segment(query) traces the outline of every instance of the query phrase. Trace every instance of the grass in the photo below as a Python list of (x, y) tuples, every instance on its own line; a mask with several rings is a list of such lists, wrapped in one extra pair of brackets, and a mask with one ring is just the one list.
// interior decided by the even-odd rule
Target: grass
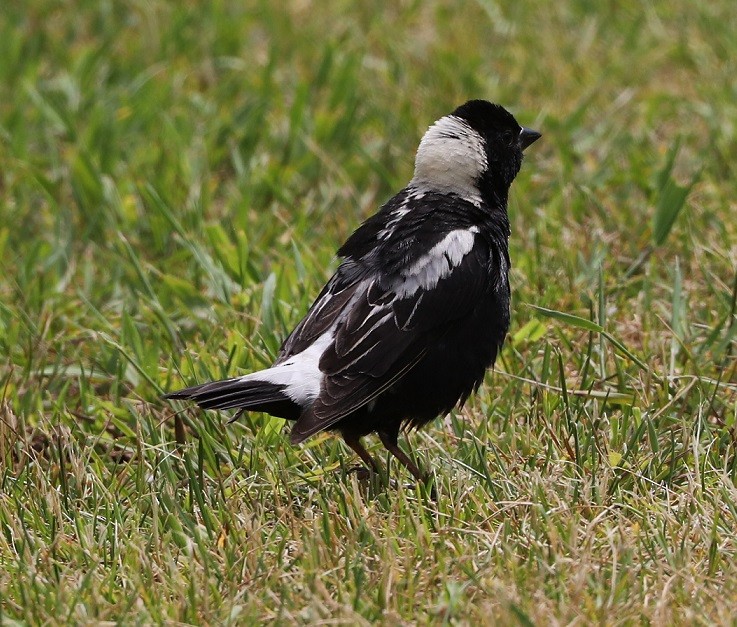
[[(737, 376), (735, 166), (737, 159), (737, 43), (732, 2), (533, 3), (529, 2), (426, 3), (114, 2), (32, 0), (3, 8), (0, 32), (0, 623), (275, 623), (731, 624), (737, 604)], [(395, 488), (367, 487), (346, 471), (356, 461), (350, 451), (329, 435), (292, 448), (279, 420), (256, 414), (228, 426), (228, 415), (177, 409), (159, 399), (164, 390), (266, 366), (335, 266), (334, 251), (348, 233), (411, 177), (413, 152), (425, 126), (471, 96), (500, 101), (545, 137), (531, 149), (511, 196), (513, 325), (498, 367), (469, 405), (409, 438), (422, 463), (433, 470), (440, 498), (434, 503), (394, 464)]]

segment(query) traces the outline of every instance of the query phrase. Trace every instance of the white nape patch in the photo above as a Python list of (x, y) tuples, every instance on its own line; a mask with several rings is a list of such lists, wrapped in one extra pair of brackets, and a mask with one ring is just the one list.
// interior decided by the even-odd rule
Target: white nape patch
[(427, 131), (421, 141), (416, 155), (414, 175), (411, 183), (421, 189), (429, 189), (445, 193), (453, 193), (477, 205), (482, 202), (476, 183), (488, 167), (484, 139), (462, 119), (452, 115), (447, 115), (435, 122)]
[(295, 402), (303, 406), (315, 400), (319, 394), (323, 375), (319, 367), (319, 362), (322, 355), (333, 340), (335, 326), (331, 328), (315, 340), (316, 341), (303, 351), (291, 357), (286, 361), (268, 369), (243, 376), (241, 380), (246, 381), (250, 380), (263, 381), (286, 386), (284, 392)]
[(462, 260), (473, 248), (476, 230), (472, 229), (458, 229), (450, 232), (428, 252), (401, 273), (403, 279), (394, 286), (397, 296), (403, 298), (413, 295), (419, 289), (432, 289), (443, 278), (449, 275), (452, 270), (460, 264)]

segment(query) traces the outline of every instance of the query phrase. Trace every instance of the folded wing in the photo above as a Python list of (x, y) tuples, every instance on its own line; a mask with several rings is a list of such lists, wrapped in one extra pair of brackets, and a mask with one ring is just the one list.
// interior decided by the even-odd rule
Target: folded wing
[(374, 399), (397, 381), (421, 359), (429, 346), (446, 332), (450, 325), (468, 313), (491, 287), (489, 277), (494, 261), (490, 256), (490, 248), (473, 226), (438, 232), (438, 228), (421, 229), (397, 243), (388, 240), (369, 255), (358, 260), (348, 257), (315, 303), (305, 319), (285, 342), (280, 360), (286, 359), (310, 341), (328, 331), (332, 332), (332, 339), (320, 358), (319, 367), (323, 375), (319, 396), (301, 415), (292, 432), (291, 440), (298, 443), (313, 434), (329, 427)]

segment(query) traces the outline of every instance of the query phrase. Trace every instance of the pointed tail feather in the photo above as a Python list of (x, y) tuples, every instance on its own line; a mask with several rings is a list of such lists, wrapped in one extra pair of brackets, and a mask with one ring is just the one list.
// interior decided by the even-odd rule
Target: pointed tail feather
[(236, 409), (265, 412), (275, 416), (295, 421), (301, 413), (301, 407), (290, 398), (285, 392), (285, 385), (271, 383), (250, 378), (239, 377), (197, 385), (164, 395), (165, 399), (184, 400), (191, 400), (204, 409), (215, 409), (219, 410)]

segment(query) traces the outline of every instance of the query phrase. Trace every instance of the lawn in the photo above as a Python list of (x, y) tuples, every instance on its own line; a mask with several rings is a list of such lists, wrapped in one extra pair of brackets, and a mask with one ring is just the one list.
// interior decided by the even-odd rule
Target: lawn
[[(737, 81), (737, 17), (732, 0), (537, 3), (527, 0), (348, 2), (32, 0), (3, 4), (0, 30), (0, 623), (337, 624), (731, 624), (737, 605)], [(417, 142), (430, 123), (474, 96), (500, 102), (544, 137), (529, 149), (510, 198), (513, 311), (511, 332), (496, 368), (466, 406), (406, 439), (438, 485), (436, 502), (371, 439), (370, 450), (389, 466), (394, 485), (363, 484), (353, 472), (354, 453), (329, 434), (292, 448), (283, 421), (255, 413), (228, 425), (229, 416), (162, 401), (161, 394), (186, 385), (266, 367), (336, 265), (335, 250), (357, 225), (410, 179)]]

